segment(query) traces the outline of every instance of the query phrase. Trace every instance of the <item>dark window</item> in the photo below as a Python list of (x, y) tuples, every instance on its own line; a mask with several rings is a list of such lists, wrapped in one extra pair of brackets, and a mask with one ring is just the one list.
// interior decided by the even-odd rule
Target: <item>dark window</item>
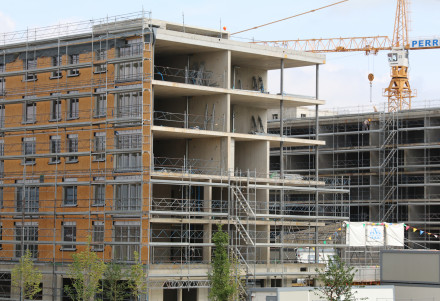
[(28, 250), (30, 251), (33, 258), (38, 258), (38, 244), (31, 244), (38, 241), (38, 226), (24, 226), (16, 226), (15, 231), (15, 240), (21, 242), (16, 244), (15, 249), (15, 257), (19, 258)]
[(133, 244), (115, 245), (114, 248), (114, 259), (124, 261), (134, 261), (134, 251), (139, 252), (140, 232), (140, 226), (128, 225), (121, 226), (117, 225), (114, 231), (114, 242), (120, 242), (131, 243)]
[(73, 206), (77, 205), (77, 186), (65, 186), (64, 189), (64, 205), (69, 206)]
[(104, 206), (105, 204), (105, 185), (103, 184), (96, 184), (98, 185), (94, 185), (94, 200), (93, 204), (96, 206)]
[[(25, 187), (24, 190), (23, 189), (23, 187), (17, 187), (16, 190), (16, 211), (19, 212), (38, 212), (39, 210), (39, 187)], [(25, 191), (24, 196), (22, 192)], [(23, 200), (24, 202), (24, 209), (23, 206)]]
[[(63, 241), (66, 242), (76, 242), (76, 225), (66, 224), (67, 225), (63, 225)], [(62, 249), (65, 250), (74, 250), (76, 249), (76, 245), (74, 244), (69, 245), (63, 244)]]

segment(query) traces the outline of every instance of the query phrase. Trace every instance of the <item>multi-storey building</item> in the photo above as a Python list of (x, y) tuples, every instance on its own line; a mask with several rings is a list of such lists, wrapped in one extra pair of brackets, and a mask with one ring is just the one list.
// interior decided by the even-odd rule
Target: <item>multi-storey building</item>
[[(269, 195), (281, 194), (286, 190), (309, 194), (341, 192), (323, 187), (324, 182), (313, 178), (280, 177), (269, 172), (269, 150), (283, 142), (284, 146), (306, 146), (323, 145), (322, 141), (267, 135), (267, 109), (279, 107), (281, 101), (285, 107), (323, 104), (322, 100), (266, 93), (268, 70), (306, 66), (324, 64), (324, 56), (254, 45), (230, 40), (228, 33), (149, 19), (139, 14), (2, 35), (5, 43), (0, 48), (1, 200), (1, 298), (16, 297), (19, 290), (10, 287), (10, 270), (26, 249), (30, 250), (38, 267), (43, 271), (43, 300), (61, 300), (64, 286), (70, 282), (65, 272), (74, 252), (84, 250), (90, 236), (92, 249), (105, 261), (132, 263), (134, 251), (139, 252), (149, 281), (149, 300), (206, 300), (209, 286), (207, 278), (212, 248), (211, 235), (221, 223), (231, 236), (231, 249), (241, 266), (249, 286), (289, 286), (299, 278), (306, 278), (314, 274), (314, 267), (296, 261), (294, 248), (302, 246), (324, 246), (322, 235), (314, 236), (317, 229), (344, 217), (338, 216), (295, 215), (283, 201), (269, 202)], [(300, 240), (295, 240), (295, 233), (300, 233)]]
[[(407, 248), (426, 248), (439, 249), (439, 239), (431, 234), (439, 234), (439, 205), (439, 130), (440, 116), (437, 102), (414, 103), (419, 108), (391, 113), (385, 112), (386, 108), (361, 111), (357, 109), (343, 108), (327, 112), (330, 116), (319, 117), (319, 139), (326, 142), (325, 146), (320, 147), (318, 158), (320, 175), (328, 177), (335, 176), (345, 178), (344, 187), (350, 190), (349, 194), (344, 195), (344, 207), (346, 207), (352, 221), (389, 222), (393, 223), (400, 222), (422, 231), (406, 231)], [(303, 175), (313, 174), (316, 160), (315, 153), (312, 149), (302, 147), (285, 150), (285, 166), (286, 171)], [(285, 120), (284, 135), (304, 139), (314, 138), (315, 134), (313, 114), (306, 116), (297, 116), (293, 110), (290, 118)], [(279, 169), (279, 150), (272, 149), (272, 169)], [(279, 120), (269, 120), (269, 133), (279, 134)], [(303, 201), (301, 196), (295, 196), (298, 202)]]

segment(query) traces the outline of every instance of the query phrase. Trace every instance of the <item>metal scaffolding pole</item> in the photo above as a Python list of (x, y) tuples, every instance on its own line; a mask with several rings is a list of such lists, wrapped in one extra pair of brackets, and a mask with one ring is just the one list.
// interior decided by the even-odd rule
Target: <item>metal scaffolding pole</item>
[[(315, 140), (319, 140), (319, 107), (320, 106), (316, 105), (315, 110)], [(315, 173), (316, 181), (318, 181), (319, 175), (319, 147), (320, 146), (316, 145), (315, 150)], [(318, 208), (319, 204), (319, 193), (318, 188), (315, 193), (315, 207), (316, 223), (318, 220), (319, 212)], [(316, 68), (316, 98), (318, 101), (319, 95), (319, 66), (317, 63)], [(315, 228), (315, 243), (317, 246), (319, 242), (319, 231), (317, 225)], [(319, 250), (318, 246), (315, 249), (315, 262), (319, 264)]]

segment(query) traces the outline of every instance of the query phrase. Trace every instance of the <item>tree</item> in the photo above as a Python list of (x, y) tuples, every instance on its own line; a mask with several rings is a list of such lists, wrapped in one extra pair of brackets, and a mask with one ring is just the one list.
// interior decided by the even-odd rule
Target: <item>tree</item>
[(20, 259), (19, 264), (15, 265), (11, 273), (11, 282), (14, 287), (20, 288), (21, 292), (20, 293), (21, 297), (20, 300), (29, 299), (33, 299), (35, 295), (42, 291), (40, 285), (42, 278), (42, 273), (35, 267), (32, 259), (32, 255), (29, 249), (27, 249), (24, 255)]
[(353, 280), (355, 272), (353, 267), (348, 266), (337, 256), (335, 256), (334, 259), (329, 258), (328, 264), (325, 268), (321, 269), (314, 269), (318, 274), (317, 279), (324, 285), (315, 289), (329, 301), (338, 301), (342, 300), (347, 301), (352, 301), (356, 300), (354, 294), (357, 292), (353, 292), (352, 289)]
[(213, 234), (212, 240), (215, 246), (214, 255), (211, 264), (211, 270), (208, 275), (208, 277), (211, 282), (211, 288), (209, 294), (209, 299), (216, 301), (226, 301), (231, 300), (236, 293), (236, 287), (234, 284), (233, 272), (231, 268), (231, 262), (227, 251), (229, 240), (229, 235), (225, 232), (222, 231), (222, 225), (218, 224), (218, 230)]
[(90, 250), (90, 238), (89, 236), (86, 250), (72, 255), (73, 261), (69, 267), (68, 274), (72, 281), (72, 286), (66, 285), (65, 290), (68, 296), (75, 301), (94, 301), (95, 295), (102, 292), (102, 287), (100, 286), (100, 282), (103, 277), (106, 267), (102, 259), (99, 258), (96, 253)]
[(127, 291), (128, 287), (127, 280), (122, 280), (126, 278), (128, 273), (124, 272), (125, 267), (117, 263), (108, 264), (104, 273), (104, 277), (105, 279), (103, 283), (104, 291), (104, 295), (108, 300), (112, 301), (116, 301), (123, 300), (130, 295)]
[(140, 259), (139, 253), (135, 251), (134, 253), (135, 263), (130, 268), (128, 275), (128, 287), (131, 291), (134, 297), (137, 299), (142, 295), (147, 293), (148, 289), (146, 276), (144, 272), (143, 265)]

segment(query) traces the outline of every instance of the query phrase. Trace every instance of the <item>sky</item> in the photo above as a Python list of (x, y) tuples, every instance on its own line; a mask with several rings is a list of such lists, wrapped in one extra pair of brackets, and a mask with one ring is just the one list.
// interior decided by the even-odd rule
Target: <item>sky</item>
[[(152, 12), (152, 18), (182, 23), (184, 18), (186, 24), (211, 28), (219, 28), (225, 26), (229, 32), (235, 32), (331, 4), (339, 0), (275, 0), (267, 1), (255, 0), (251, 1), (245, 0), (238, 1), (228, 0), (219, 1), (197, 0), (163, 0), (149, 1), (133, 0), (115, 1), (111, 0), (103, 1), (78, 0), (72, 1), (47, 0), (31, 1), (4, 1), (0, 8), (0, 33), (22, 30), (32, 28), (93, 19), (147, 10)], [(236, 35), (235, 39), (245, 42), (253, 39), (258, 41), (300, 39), (375, 36), (382, 35), (392, 37), (397, 0), (351, 0), (347, 2), (259, 29)], [(376, 55), (367, 56), (361, 52), (331, 53), (326, 54), (326, 64), (320, 67), (320, 98), (326, 101), (326, 107), (369, 109), (375, 103), (380, 108), (386, 100), (381, 94), (388, 85), (391, 78), (385, 50)], [(439, 93), (440, 63), (440, 49), (434, 50), (416, 50), (410, 52), (410, 66), (409, 73), (411, 87), (417, 90), (417, 97), (412, 101), (419, 103), (440, 101)], [(440, 19), (437, 14), (440, 10), (440, 0), (412, 0), (410, 7), (410, 38), (428, 37), (439, 37)], [(293, 94), (315, 96), (314, 67), (305, 67), (286, 70), (285, 77), (285, 92)], [(268, 89), (275, 93), (279, 93), (279, 71), (270, 72)], [(368, 73), (374, 73), (375, 77), (373, 84), (370, 104), (370, 85), (367, 77)]]

